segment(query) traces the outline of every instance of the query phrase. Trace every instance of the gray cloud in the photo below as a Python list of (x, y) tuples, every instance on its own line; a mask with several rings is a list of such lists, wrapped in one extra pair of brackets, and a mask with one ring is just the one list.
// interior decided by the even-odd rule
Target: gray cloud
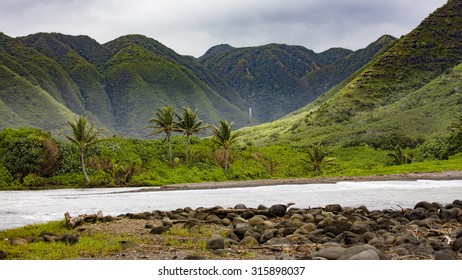
[(362, 48), (386, 33), (398, 37), (409, 32), (434, 10), (444, 4), (446, 0), (419, 0), (417, 5), (416, 0), (396, 0), (382, 1), (360, 0), (222, 0), (139, 0), (135, 1), (113, 0), (2, 0), (0, 4), (0, 31), (14, 37), (40, 32), (58, 32), (75, 35), (86, 34), (103, 43), (126, 34), (142, 34), (153, 38), (180, 53), (200, 56), (210, 47), (217, 44), (227, 43), (237, 47), (261, 45), (271, 43), (284, 43), (304, 46), (319, 52), (332, 47), (343, 47), (353, 49)]

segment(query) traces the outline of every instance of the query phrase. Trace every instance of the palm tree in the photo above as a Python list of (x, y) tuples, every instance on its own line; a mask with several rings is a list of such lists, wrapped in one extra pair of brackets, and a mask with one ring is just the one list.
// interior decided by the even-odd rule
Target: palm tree
[(88, 121), (87, 121), (86, 117), (81, 116), (73, 122), (68, 122), (72, 129), (72, 136), (65, 135), (67, 138), (78, 147), (79, 151), (81, 167), (86, 181), (87, 183), (91, 182), (87, 174), (85, 166), (85, 153), (88, 148), (103, 140), (98, 138), (100, 131), (94, 129), (94, 124), (90, 124), (89, 128), (87, 125)]
[(148, 121), (153, 124), (154, 131), (150, 134), (153, 135), (164, 132), (166, 135), (166, 139), (168, 146), (168, 151), (169, 161), (172, 166), (173, 164), (173, 157), (171, 143), (171, 136), (172, 132), (177, 131), (177, 122), (174, 121), (175, 110), (170, 106), (166, 106), (161, 109), (157, 109), (157, 112), (154, 114), (157, 116)]
[(197, 120), (197, 110), (193, 111), (188, 107), (183, 108), (183, 116), (176, 115), (179, 120), (177, 124), (177, 130), (182, 132), (186, 135), (187, 139), (186, 144), (186, 162), (189, 163), (190, 147), (190, 137), (195, 134), (197, 134), (203, 129), (207, 128), (209, 126), (203, 124), (202, 120)]
[(403, 149), (398, 145), (397, 145), (392, 153), (388, 153), (387, 155), (392, 159), (393, 164), (400, 165), (406, 164), (410, 164), (412, 161), (412, 156), (403, 151)]
[(318, 175), (322, 173), (322, 167), (330, 165), (335, 165), (335, 158), (326, 158), (327, 154), (325, 147), (320, 143), (318, 143), (311, 146), (311, 150), (307, 151), (308, 155), (308, 159), (301, 159), (310, 165), (315, 175)]
[(232, 132), (232, 123), (230, 124), (226, 121), (221, 120), (220, 123), (220, 127), (216, 127), (216, 125), (213, 129), (213, 135), (212, 140), (223, 148), (224, 152), (224, 171), (226, 175), (227, 171), (227, 170), (229, 162), (229, 149), (231, 145), (235, 142), (240, 135), (240, 133), (238, 132)]

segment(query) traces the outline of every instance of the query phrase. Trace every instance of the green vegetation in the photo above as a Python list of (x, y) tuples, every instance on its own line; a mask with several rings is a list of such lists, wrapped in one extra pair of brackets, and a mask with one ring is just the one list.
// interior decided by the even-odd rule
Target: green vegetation
[(214, 127), (213, 132), (213, 136), (212, 140), (216, 143), (222, 148), (223, 152), (223, 159), (221, 164), (224, 169), (225, 174), (227, 173), (229, 162), (229, 151), (232, 144), (237, 140), (239, 136), (239, 132), (232, 132), (232, 124), (230, 124), (226, 121), (220, 121), (220, 127)]
[(87, 128), (87, 122), (88, 122), (86, 118), (81, 116), (73, 122), (68, 122), (72, 129), (72, 136), (66, 135), (66, 138), (78, 147), (81, 166), (82, 171), (86, 182), (90, 183), (85, 166), (85, 154), (88, 148), (92, 146), (101, 141), (98, 137), (100, 132), (94, 129), (94, 125), (92, 124)]
[[(158, 185), (189, 182), (325, 176), (341, 176), (461, 170), (462, 134), (461, 130), (462, 78), (462, 42), (460, 38), (462, 11), (457, 1), (451, 0), (410, 33), (397, 40), (385, 35), (365, 49), (355, 52), (337, 48), (318, 54), (301, 47), (272, 44), (263, 47), (238, 49), (225, 45), (214, 47), (200, 59), (182, 57), (154, 40), (138, 35), (129, 35), (101, 45), (87, 37), (76, 37), (57, 34), (38, 34), (16, 39), (0, 34), (0, 109), (5, 117), (4, 129), (0, 134), (0, 188), (5, 189), (55, 187)], [(114, 136), (89, 148), (85, 154), (90, 184), (78, 176), (81, 170), (77, 148), (60, 139), (61, 125), (74, 117), (88, 112), (89, 120), (127, 138)], [(174, 108), (183, 108), (183, 116), (176, 115), (179, 125), (167, 135), (168, 154), (162, 140), (137, 140), (147, 138), (146, 125), (149, 119), (161, 120), (161, 110), (156, 118), (152, 119), (153, 108), (171, 108), (168, 116), (174, 121)], [(320, 93), (332, 88), (304, 107), (274, 122), (232, 131), (228, 121), (238, 126), (255, 124), (244, 112), (251, 106), (257, 119), (288, 113), (285, 102), (294, 102), (298, 105), (311, 100), (296, 93), (305, 86), (318, 88)], [(28, 136), (21, 132), (26, 126), (43, 127), (43, 123), (50, 123), (52, 135), (36, 130)], [(206, 138), (198, 138), (195, 133), (203, 128), (203, 123), (212, 124), (220, 122)], [(322, 143), (336, 163), (332, 166), (321, 148), (308, 152), (303, 148)], [(55, 104), (48, 118), (39, 104)], [(200, 109), (202, 124), (195, 111), (185, 110), (187, 106)], [(155, 125), (155, 132), (162, 128)], [(37, 112), (32, 118), (29, 112)]]
[(176, 115), (178, 119), (177, 127), (178, 131), (183, 132), (186, 136), (186, 162), (191, 164), (190, 144), (191, 146), (191, 136), (200, 133), (200, 131), (208, 127), (207, 125), (203, 125), (203, 121), (197, 119), (197, 110), (193, 111), (188, 107), (183, 108), (183, 116)]
[(175, 112), (173, 108), (169, 106), (167, 106), (160, 109), (158, 109), (156, 113), (156, 117), (149, 120), (150, 123), (154, 123), (153, 124), (154, 131), (150, 134), (153, 135), (160, 133), (166, 133), (166, 138), (168, 149), (169, 163), (173, 166), (173, 157), (171, 143), (171, 138), (172, 132), (178, 130), (178, 125), (174, 118)]
[(307, 150), (308, 159), (303, 159), (310, 167), (315, 175), (319, 175), (322, 174), (322, 170), (325, 166), (334, 165), (335, 165), (335, 158), (325, 158), (328, 154), (325, 148), (321, 143), (317, 143), (317, 144), (311, 146), (311, 149)]
[(59, 236), (65, 233), (77, 235), (77, 230), (69, 230), (66, 228), (65, 221), (61, 220), (38, 225), (29, 225), (22, 228), (0, 231), (0, 250), (8, 252), (8, 259), (21, 260), (65, 260), (83, 258), (97, 258), (102, 259), (108, 254), (124, 250), (121, 244), (129, 242), (141, 242), (132, 236), (127, 236), (104, 233), (90, 235), (84, 234), (80, 234), (79, 241), (75, 244), (68, 244), (61, 242), (34, 242), (30, 243), (26, 246), (15, 246), (10, 244), (10, 241), (16, 238), (30, 239), (38, 236), (43, 232), (53, 233)]
[(246, 106), (252, 108), (252, 117), (261, 122), (266, 122), (275, 120), (298, 109), (314, 100), (323, 93), (330, 89), (369, 62), (376, 53), (380, 52), (395, 39), (390, 36), (383, 36), (365, 48), (354, 52), (350, 50), (338, 48), (333, 48), (321, 53), (317, 53), (300, 46), (291, 46), (280, 44), (271, 44), (257, 47), (235, 48), (228, 45), (221, 45), (210, 48), (203, 56), (199, 58), (199, 62), (212, 72), (223, 78), (241, 97), (246, 102)]

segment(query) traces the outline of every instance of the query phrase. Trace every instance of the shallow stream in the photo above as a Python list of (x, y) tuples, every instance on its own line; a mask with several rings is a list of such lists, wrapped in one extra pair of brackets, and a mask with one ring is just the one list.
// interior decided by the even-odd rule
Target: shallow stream
[(159, 210), (173, 210), (189, 206), (193, 208), (219, 206), (232, 207), (239, 203), (243, 203), (248, 207), (257, 207), (261, 204), (268, 206), (281, 203), (294, 202), (296, 207), (301, 208), (317, 207), (335, 203), (345, 206), (355, 207), (364, 205), (370, 209), (412, 208), (418, 201), (438, 202), (444, 204), (451, 203), (456, 199), (462, 199), (462, 180), (419, 180), (411, 181), (344, 182), (323, 184), (283, 185), (224, 189), (132, 192), (141, 188), (48, 190), (40, 191), (0, 191), (0, 230), (18, 227), (29, 224), (62, 219), (65, 212), (70, 212), (71, 216), (102, 211), (104, 215), (114, 215)]

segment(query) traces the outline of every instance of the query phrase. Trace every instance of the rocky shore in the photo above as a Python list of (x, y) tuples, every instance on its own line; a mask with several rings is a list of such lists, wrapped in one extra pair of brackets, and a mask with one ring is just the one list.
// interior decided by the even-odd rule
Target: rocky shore
[[(462, 200), (456, 200), (451, 203), (444, 205), (424, 201), (417, 203), (413, 209), (369, 210), (365, 207), (352, 208), (334, 204), (308, 209), (300, 209), (293, 205), (275, 205), (268, 207), (261, 205), (255, 209), (239, 204), (232, 208), (215, 207), (211, 208), (182, 208), (171, 211), (158, 211), (139, 213), (128, 213), (115, 217), (99, 215), (84, 215), (80, 222), (67, 225), (79, 234), (72, 236), (53, 237), (53, 233), (47, 233), (37, 237), (31, 237), (32, 242), (49, 242), (49, 238), (70, 243), (76, 243), (80, 234), (90, 235), (105, 232), (123, 236), (134, 236), (144, 241), (137, 243), (127, 241), (121, 242), (122, 251), (103, 257), (105, 259), (261, 259), (346, 260), (458, 260), (462, 259)], [(27, 242), (27, 240), (12, 240), (12, 242)], [(187, 233), (175, 236), (180, 231)]]
[(206, 241), (206, 248), (219, 256), (236, 256), (247, 250), (270, 250), (273, 254), (265, 253), (265, 258), (278, 259), (345, 260), (433, 259), (440, 260), (453, 260), (462, 259), (462, 201), (457, 200), (444, 206), (436, 203), (420, 202), (412, 209), (370, 211), (365, 207), (352, 208), (334, 204), (319, 208), (301, 209), (285, 205), (261, 206), (257, 208), (249, 208), (241, 204), (231, 209), (216, 207), (208, 209), (202, 208), (194, 210), (188, 208), (167, 212), (156, 211), (151, 213), (130, 214), (126, 217), (133, 219), (142, 219), (162, 221), (162, 225), (154, 226), (150, 229), (150, 234), (161, 234), (169, 230), (176, 223), (191, 230), (202, 224), (213, 224), (222, 228), (223, 235), (214, 235)]

